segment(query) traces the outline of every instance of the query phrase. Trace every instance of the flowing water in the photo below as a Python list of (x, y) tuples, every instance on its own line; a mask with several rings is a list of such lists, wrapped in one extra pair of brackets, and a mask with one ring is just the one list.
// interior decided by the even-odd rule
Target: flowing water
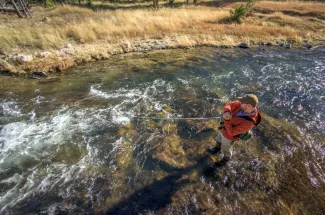
[[(157, 51), (146, 53), (133, 53), (114, 57), (106, 61), (90, 63), (58, 75), (59, 82), (43, 83), (33, 79), (0, 76), (0, 214), (325, 214), (325, 49), (305, 50), (264, 49), (249, 50), (205, 48)], [(254, 131), (251, 140), (235, 143), (233, 158), (226, 166), (216, 169), (209, 168), (208, 163), (210, 159), (204, 149), (214, 144), (218, 120), (168, 120), (135, 118), (134, 116), (148, 116), (160, 118), (185, 117), (219, 117), (224, 103), (249, 92), (255, 93), (259, 98), (263, 121)]]

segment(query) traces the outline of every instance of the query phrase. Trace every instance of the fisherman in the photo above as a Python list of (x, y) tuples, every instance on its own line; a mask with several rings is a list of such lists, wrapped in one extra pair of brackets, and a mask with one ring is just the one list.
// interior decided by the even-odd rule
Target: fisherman
[(249, 131), (255, 126), (259, 124), (261, 120), (261, 116), (257, 108), (258, 98), (253, 94), (248, 94), (243, 97), (238, 98), (238, 100), (228, 103), (224, 107), (224, 113), (222, 117), (218, 133), (216, 139), (216, 146), (207, 148), (207, 151), (212, 154), (216, 154), (222, 151), (224, 155), (222, 159), (214, 164), (214, 166), (219, 167), (224, 165), (231, 159), (232, 155), (232, 148), (235, 142), (241, 139), (249, 138), (250, 136)]

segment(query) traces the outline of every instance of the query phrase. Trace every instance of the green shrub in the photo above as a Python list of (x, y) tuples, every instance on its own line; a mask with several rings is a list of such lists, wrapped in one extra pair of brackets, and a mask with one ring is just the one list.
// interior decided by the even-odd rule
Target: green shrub
[(231, 20), (232, 20), (238, 23), (241, 23), (242, 19), (244, 19), (246, 16), (246, 10), (243, 4), (239, 4), (241, 5), (237, 5), (235, 9), (230, 11)]
[(55, 2), (54, 4), (53, 0), (45, 0), (45, 7), (48, 8), (54, 8), (55, 6)]
[(235, 9), (230, 11), (231, 20), (238, 23), (241, 23), (243, 19), (244, 19), (250, 14), (255, 3), (255, 0), (247, 0), (247, 2), (245, 6), (242, 4), (236, 6)]

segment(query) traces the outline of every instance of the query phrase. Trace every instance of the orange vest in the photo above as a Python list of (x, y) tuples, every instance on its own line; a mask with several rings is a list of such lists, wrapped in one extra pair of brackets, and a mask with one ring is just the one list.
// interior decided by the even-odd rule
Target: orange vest
[(248, 120), (242, 117), (235, 116), (241, 109), (241, 102), (237, 100), (238, 101), (231, 102), (225, 105), (224, 108), (224, 112), (230, 112), (232, 116), (232, 118), (228, 121), (224, 120), (224, 127), (221, 131), (224, 137), (230, 140), (236, 141), (239, 139), (237, 135), (239, 135), (248, 131), (252, 129), (255, 125), (259, 123), (261, 119), (260, 116), (259, 112), (257, 108), (254, 114), (248, 116), (252, 119)]

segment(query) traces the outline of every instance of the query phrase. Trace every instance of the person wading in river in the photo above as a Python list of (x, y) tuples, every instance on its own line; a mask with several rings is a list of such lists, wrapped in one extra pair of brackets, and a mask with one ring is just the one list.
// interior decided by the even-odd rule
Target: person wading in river
[(224, 112), (216, 139), (216, 146), (207, 148), (207, 151), (212, 154), (216, 154), (222, 150), (225, 156), (219, 161), (214, 164), (214, 166), (219, 167), (224, 165), (231, 159), (232, 155), (232, 148), (234, 143), (240, 139), (249, 139), (250, 135), (249, 133), (252, 128), (260, 123), (261, 117), (257, 108), (258, 98), (252, 94), (248, 94), (235, 101), (229, 103), (224, 106)]

